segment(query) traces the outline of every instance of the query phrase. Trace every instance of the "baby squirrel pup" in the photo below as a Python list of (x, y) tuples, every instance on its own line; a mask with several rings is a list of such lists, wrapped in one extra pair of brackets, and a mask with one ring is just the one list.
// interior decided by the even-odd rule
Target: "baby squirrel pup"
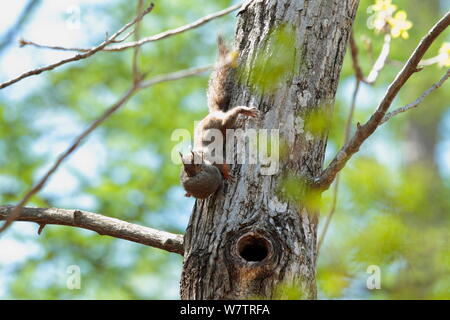
[[(208, 101), (209, 114), (199, 122), (194, 131), (194, 150), (187, 158), (182, 156), (183, 164), (183, 170), (181, 174), (182, 184), (187, 192), (186, 196), (192, 195), (197, 198), (205, 198), (216, 191), (222, 184), (222, 178), (231, 181), (235, 178), (230, 173), (229, 167), (225, 162), (225, 155), (220, 164), (207, 158), (212, 152), (210, 137), (208, 137), (208, 130), (216, 129), (221, 131), (225, 147), (226, 129), (231, 129), (235, 128), (235, 123), (239, 114), (251, 117), (255, 117), (259, 114), (257, 109), (244, 106), (236, 106), (229, 110), (228, 107), (230, 100), (230, 88), (231, 83), (230, 71), (237, 66), (238, 51), (229, 51), (223, 40), (219, 35), (218, 40), (218, 57), (215, 69), (210, 79), (207, 93)], [(194, 165), (195, 154), (200, 155), (202, 160), (200, 165)]]

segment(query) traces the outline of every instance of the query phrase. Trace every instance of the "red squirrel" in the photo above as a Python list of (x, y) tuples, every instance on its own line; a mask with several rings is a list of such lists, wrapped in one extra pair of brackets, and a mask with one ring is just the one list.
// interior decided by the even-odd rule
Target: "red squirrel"
[(198, 123), (194, 131), (194, 148), (190, 155), (186, 156), (182, 156), (183, 165), (183, 169), (181, 173), (181, 179), (183, 186), (187, 192), (186, 196), (193, 196), (197, 198), (205, 198), (214, 193), (222, 184), (222, 179), (233, 181), (234, 177), (230, 173), (229, 167), (225, 162), (225, 157), (223, 156), (217, 161), (210, 156), (213, 144), (209, 136), (214, 129), (218, 130), (222, 133), (223, 141), (223, 145), (225, 145), (226, 130), (235, 128), (235, 123), (239, 114), (249, 117), (257, 117), (258, 111), (255, 107), (238, 106), (228, 109), (231, 96), (230, 87), (232, 75), (230, 71), (237, 66), (237, 62), (238, 52), (230, 50), (225, 44), (223, 38), (219, 36), (217, 41), (218, 45), (218, 57), (215, 69), (210, 78), (207, 94), (208, 102), (209, 114)]

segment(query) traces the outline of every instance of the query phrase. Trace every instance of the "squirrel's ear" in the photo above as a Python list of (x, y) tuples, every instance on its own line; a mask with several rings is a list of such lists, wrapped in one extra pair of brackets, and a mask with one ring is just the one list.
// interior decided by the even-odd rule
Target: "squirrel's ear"
[(184, 164), (183, 157), (182, 153), (180, 152), (178, 152), (182, 161), (183, 165)]

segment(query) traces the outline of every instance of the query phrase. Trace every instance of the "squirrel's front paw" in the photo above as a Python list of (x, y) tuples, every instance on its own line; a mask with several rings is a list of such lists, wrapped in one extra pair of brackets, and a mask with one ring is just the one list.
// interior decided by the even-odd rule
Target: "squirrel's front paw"
[(242, 114), (246, 115), (247, 116), (255, 118), (256, 117), (259, 115), (259, 110), (255, 107), (244, 107), (242, 110)]
[(232, 174), (228, 175), (228, 176), (226, 180), (231, 183), (235, 183), (236, 181), (236, 177), (231, 175)]
[(235, 183), (236, 181), (236, 177), (230, 174), (229, 174), (225, 176), (224, 177), (225, 181), (226, 180), (230, 183)]

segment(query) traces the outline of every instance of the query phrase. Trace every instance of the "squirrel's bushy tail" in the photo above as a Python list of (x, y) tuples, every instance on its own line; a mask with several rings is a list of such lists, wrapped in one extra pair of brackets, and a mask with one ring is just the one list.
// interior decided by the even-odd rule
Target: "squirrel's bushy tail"
[(231, 51), (226, 45), (222, 37), (218, 36), (217, 42), (218, 46), (218, 57), (216, 63), (215, 69), (211, 76), (209, 83), (207, 95), (208, 97), (208, 105), (210, 112), (219, 111), (227, 111), (231, 93), (230, 71), (235, 68), (237, 64), (238, 52), (236, 51)]

